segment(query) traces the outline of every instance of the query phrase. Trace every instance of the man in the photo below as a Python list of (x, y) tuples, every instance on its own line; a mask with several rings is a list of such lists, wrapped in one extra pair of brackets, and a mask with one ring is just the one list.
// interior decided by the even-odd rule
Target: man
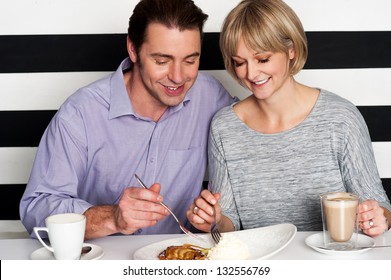
[[(135, 8), (129, 22), (127, 45), (129, 57), (122, 62), (115, 73), (77, 91), (63, 104), (43, 135), (28, 184), (20, 205), (21, 220), (31, 234), (33, 226), (43, 226), (45, 218), (51, 214), (69, 212), (84, 213), (87, 218), (85, 239), (96, 238), (116, 233), (130, 234), (180, 233), (175, 221), (158, 202), (163, 201), (170, 206), (184, 224), (189, 226), (185, 212), (193, 200), (200, 193), (207, 161), (207, 137), (210, 120), (217, 110), (233, 101), (221, 84), (211, 77), (198, 73), (200, 57), (202, 28), (207, 16), (190, 0), (141, 0)], [(151, 188), (147, 190), (140, 188), (135, 179), (135, 173)]]

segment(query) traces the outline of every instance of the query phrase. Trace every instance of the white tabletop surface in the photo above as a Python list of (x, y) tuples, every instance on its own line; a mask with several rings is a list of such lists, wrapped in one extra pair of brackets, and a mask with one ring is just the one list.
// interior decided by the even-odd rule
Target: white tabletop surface
[[(346, 259), (353, 260), (357, 259), (370, 260), (391, 260), (391, 247), (387, 248), (376, 248), (359, 254), (345, 255), (329, 255), (318, 252), (309, 247), (305, 243), (305, 239), (309, 236), (318, 232), (297, 232), (295, 236), (288, 246), (281, 251), (271, 257), (272, 260), (325, 260)], [(147, 245), (164, 240), (182, 237), (184, 236), (180, 234), (167, 234), (163, 235), (119, 236), (112, 236), (86, 241), (102, 247), (104, 251), (103, 260), (129, 260), (133, 259), (133, 253), (137, 250)], [(0, 260), (26, 260), (30, 259), (30, 254), (34, 251), (42, 247), (38, 240), (32, 239), (2, 239), (0, 242)], [(375, 238), (375, 245), (380, 245), (391, 244), (391, 230), (384, 234)]]

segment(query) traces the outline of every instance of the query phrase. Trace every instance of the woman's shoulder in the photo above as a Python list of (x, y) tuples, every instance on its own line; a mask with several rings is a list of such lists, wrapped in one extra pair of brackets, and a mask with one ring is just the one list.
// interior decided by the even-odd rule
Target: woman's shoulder
[(233, 109), (233, 106), (239, 102), (236, 102), (232, 104), (224, 107), (219, 110), (214, 116), (212, 120), (211, 125), (212, 129), (218, 129), (218, 130), (231, 127), (236, 124), (237, 117)]
[(353, 114), (359, 114), (359, 111), (355, 105), (349, 100), (335, 93), (322, 89), (321, 90), (321, 96), (322, 102), (324, 106), (323, 110), (332, 114), (341, 113), (343, 113), (342, 114), (351, 112)]
[(217, 111), (213, 118), (213, 122), (217, 122), (224, 121), (231, 118), (234, 112), (233, 111), (233, 106), (238, 103), (236, 102), (232, 104), (224, 107)]
[(320, 89), (321, 95), (324, 100), (327, 104), (331, 104), (341, 108), (348, 107), (346, 108), (356, 107), (352, 102), (338, 94), (332, 92), (324, 89)]
[(347, 126), (362, 126), (365, 122), (361, 113), (358, 109), (352, 102), (345, 98), (335, 93), (322, 89), (321, 90), (321, 97), (323, 101), (323, 105), (321, 111), (331, 122), (344, 123), (349, 125)]

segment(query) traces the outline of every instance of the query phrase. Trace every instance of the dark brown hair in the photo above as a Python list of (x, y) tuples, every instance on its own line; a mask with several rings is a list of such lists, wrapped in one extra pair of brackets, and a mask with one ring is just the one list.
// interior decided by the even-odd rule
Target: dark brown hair
[(203, 26), (208, 17), (198, 6), (196, 6), (192, 0), (141, 0), (135, 7), (132, 15), (129, 20), (128, 35), (134, 46), (137, 54), (138, 54), (142, 44), (145, 42), (146, 30), (149, 24), (154, 23), (159, 23), (164, 25), (169, 28), (177, 28), (180, 30), (199, 29), (201, 37), (203, 30)]

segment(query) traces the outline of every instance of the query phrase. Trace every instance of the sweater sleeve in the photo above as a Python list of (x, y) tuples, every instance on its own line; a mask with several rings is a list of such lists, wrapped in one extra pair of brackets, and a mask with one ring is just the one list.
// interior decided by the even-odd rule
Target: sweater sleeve
[(221, 141), (220, 141), (216, 126), (216, 121), (213, 121), (211, 127), (209, 137), (208, 149), (209, 171), (209, 188), (212, 193), (220, 192), (221, 198), (219, 202), (221, 206), (223, 214), (231, 220), (234, 225), (235, 230), (240, 230), (240, 224), (239, 217), (235, 202), (231, 183), (229, 177), (227, 165), (225, 159), (224, 152), (224, 148)]
[(391, 205), (383, 187), (378, 171), (369, 132), (365, 121), (357, 108), (354, 107), (347, 115), (344, 128), (345, 136), (345, 144), (343, 148), (341, 172), (345, 182), (345, 186), (347, 190), (359, 194), (362, 201), (369, 199), (372, 199), (378, 201), (379, 205), (388, 209), (391, 211)]

